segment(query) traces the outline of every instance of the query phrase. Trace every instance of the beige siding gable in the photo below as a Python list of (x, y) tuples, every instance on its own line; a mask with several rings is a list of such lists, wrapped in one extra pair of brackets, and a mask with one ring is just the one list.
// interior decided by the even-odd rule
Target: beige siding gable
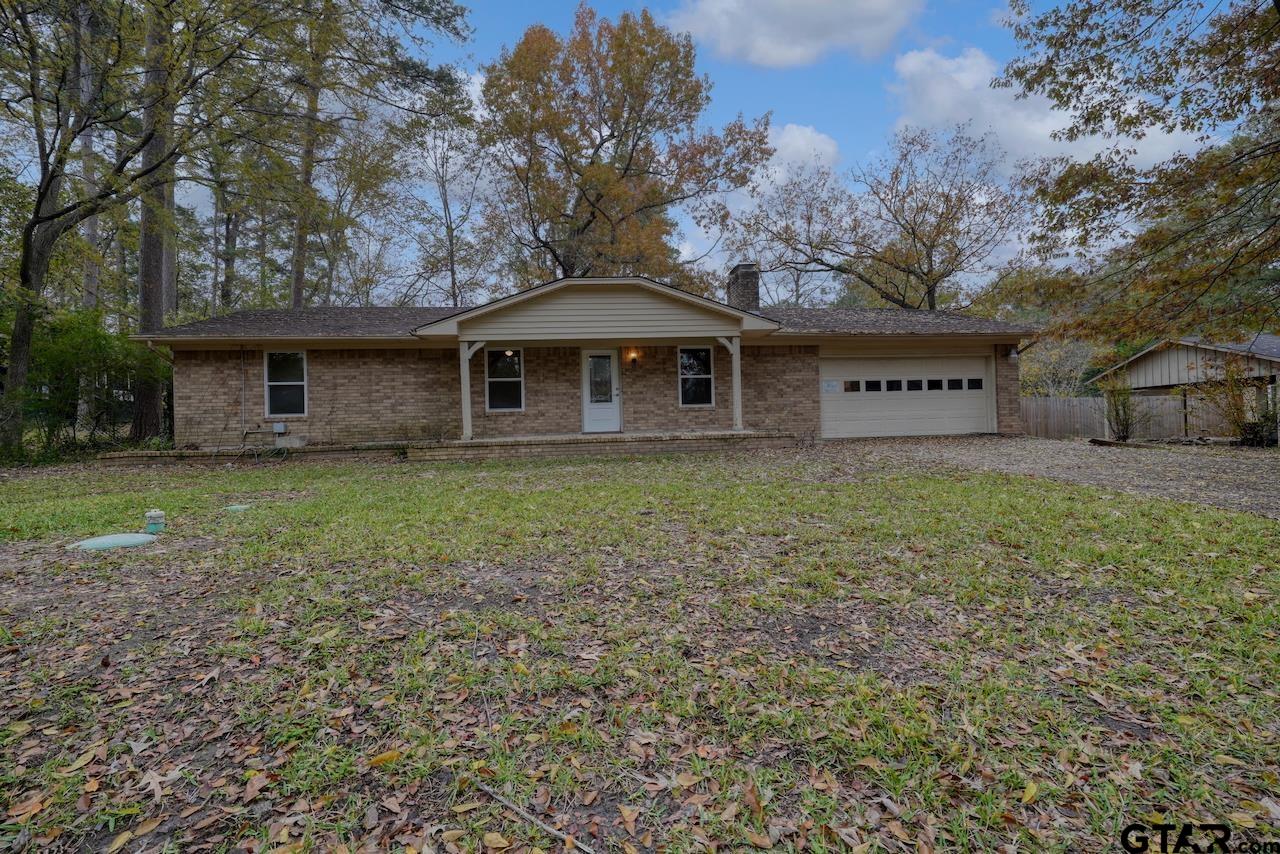
[[(1221, 352), (1180, 344), (1176, 344), (1154, 350), (1138, 357), (1127, 367), (1131, 388), (1147, 388), (1184, 385), (1213, 379), (1219, 375), (1219, 364), (1230, 355)], [(1249, 374), (1256, 376), (1264, 376), (1277, 372), (1277, 365), (1251, 357), (1248, 361)]]
[(459, 323), (459, 336), (469, 340), (535, 340), (662, 337), (667, 338), (704, 338), (740, 334), (741, 325), (736, 317), (663, 295), (647, 288), (624, 284), (594, 284), (569, 286)]

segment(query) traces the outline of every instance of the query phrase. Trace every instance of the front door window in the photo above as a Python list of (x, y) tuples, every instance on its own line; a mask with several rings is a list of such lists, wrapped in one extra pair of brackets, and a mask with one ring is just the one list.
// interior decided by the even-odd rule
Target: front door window
[(590, 355), (589, 360), (589, 379), (590, 403), (610, 403), (613, 399), (612, 355)]

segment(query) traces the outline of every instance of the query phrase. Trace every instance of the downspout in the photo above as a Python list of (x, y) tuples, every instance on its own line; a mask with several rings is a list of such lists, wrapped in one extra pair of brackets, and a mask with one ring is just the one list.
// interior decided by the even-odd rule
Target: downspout
[(241, 373), (241, 392), (240, 409), (241, 431), (241, 442), (242, 448), (245, 444), (246, 436), (245, 400), (246, 402), (245, 352), (242, 344), (239, 348), (240, 353)]

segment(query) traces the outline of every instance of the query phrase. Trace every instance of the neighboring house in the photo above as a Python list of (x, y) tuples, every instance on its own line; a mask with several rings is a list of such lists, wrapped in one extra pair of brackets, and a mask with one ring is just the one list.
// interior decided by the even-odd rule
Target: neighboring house
[(1262, 395), (1270, 394), (1275, 401), (1277, 392), (1277, 377), (1280, 373), (1280, 335), (1258, 334), (1240, 343), (1213, 343), (1194, 337), (1161, 341), (1098, 375), (1093, 382), (1110, 377), (1123, 377), (1135, 394), (1143, 397), (1143, 422), (1139, 427), (1140, 435), (1151, 438), (1230, 435), (1234, 430), (1210, 395), (1197, 394), (1197, 386), (1221, 378), (1224, 359), (1240, 359), (1246, 375), (1259, 381), (1259, 402), (1266, 402)]
[(1219, 377), (1223, 359), (1241, 358), (1249, 376), (1261, 379), (1274, 387), (1280, 371), (1280, 336), (1260, 333), (1240, 343), (1212, 343), (1193, 337), (1158, 342), (1097, 376), (1094, 381), (1122, 372), (1132, 389), (1141, 394), (1170, 394)]
[(738, 265), (731, 274), (727, 304), (703, 298), (642, 277), (561, 279), (475, 308), (322, 308), (243, 311), (136, 337), (173, 350), (175, 442), (179, 448), (231, 448), (277, 444), (336, 445), (438, 439), (469, 441), (607, 433), (841, 437), (1020, 432), (1017, 344), (1032, 331), (1023, 326), (947, 312), (846, 309), (759, 309), (759, 273), (755, 265)]

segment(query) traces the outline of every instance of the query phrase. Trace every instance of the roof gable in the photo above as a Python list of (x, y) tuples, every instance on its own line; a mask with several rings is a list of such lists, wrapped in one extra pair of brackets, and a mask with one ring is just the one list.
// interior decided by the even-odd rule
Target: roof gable
[(1132, 367), (1142, 360), (1155, 355), (1172, 347), (1182, 347), (1197, 350), (1236, 355), (1263, 362), (1280, 363), (1280, 336), (1263, 333), (1259, 333), (1241, 342), (1212, 343), (1197, 337), (1190, 337), (1173, 340), (1169, 339), (1160, 340), (1126, 359), (1110, 367), (1096, 376), (1095, 381), (1125, 368)]
[(742, 330), (774, 331), (780, 326), (776, 321), (642, 277), (559, 279), (424, 325), (413, 332), (420, 337), (475, 335), (530, 338), (605, 335), (661, 334), (675, 337), (735, 334)]

